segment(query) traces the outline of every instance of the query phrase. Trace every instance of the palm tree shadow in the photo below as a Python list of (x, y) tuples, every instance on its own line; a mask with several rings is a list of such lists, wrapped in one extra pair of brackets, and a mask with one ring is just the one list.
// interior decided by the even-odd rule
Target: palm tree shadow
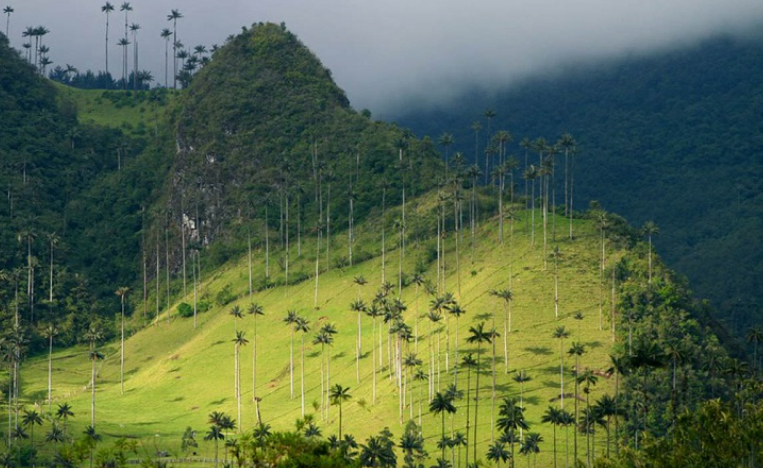
[(553, 354), (553, 352), (547, 347), (526, 347), (525, 350), (537, 356), (539, 355), (542, 356), (547, 356)]
[(210, 405), (213, 406), (219, 406), (223, 404), (227, 399), (228, 398), (222, 398), (222, 399), (210, 402)]
[(528, 404), (536, 406), (540, 404), (540, 399), (538, 396), (532, 395), (530, 396), (524, 396), (523, 401), (527, 404)]
[(492, 314), (488, 313), (483, 313), (481, 314), (475, 315), (473, 321), (485, 321), (492, 318)]

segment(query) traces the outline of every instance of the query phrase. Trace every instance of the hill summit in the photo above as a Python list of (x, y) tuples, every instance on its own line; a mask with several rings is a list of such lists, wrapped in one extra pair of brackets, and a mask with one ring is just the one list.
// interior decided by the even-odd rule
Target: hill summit
[[(314, 228), (318, 220), (328, 224), (327, 212), (334, 213), (343, 222), (348, 219), (348, 197), (354, 198), (354, 217), (363, 218), (372, 207), (381, 203), (380, 180), (387, 180), (391, 187), (403, 185), (402, 179), (387, 173), (411, 169), (404, 182), (419, 193), (433, 186), (433, 181), (414, 175), (430, 172), (417, 169), (438, 167), (439, 161), (431, 145), (424, 145), (393, 125), (373, 122), (367, 112), (357, 113), (351, 107), (344, 93), (332, 80), (331, 73), (298, 39), (282, 25), (260, 23), (246, 29), (215, 52), (210, 63), (196, 75), (180, 102), (176, 117), (177, 152), (166, 188), (167, 197), (155, 212), (156, 218), (187, 219), (190, 238), (206, 245), (225, 231), (231, 222), (270, 216), (269, 223), (280, 220), (279, 231), (283, 234), (284, 218), (290, 215), (302, 225)], [(342, 186), (340, 198), (330, 193), (332, 181)], [(390, 203), (400, 203), (398, 196), (391, 196)], [(410, 158), (402, 159), (403, 148)]]

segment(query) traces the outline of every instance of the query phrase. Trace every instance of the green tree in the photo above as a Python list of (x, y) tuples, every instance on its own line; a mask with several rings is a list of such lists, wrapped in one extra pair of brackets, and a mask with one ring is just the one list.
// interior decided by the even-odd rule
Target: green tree
[(234, 343), (235, 365), (235, 394), (237, 401), (238, 420), (239, 422), (238, 431), (241, 432), (241, 392), (240, 369), (240, 348), (250, 342), (245, 337), (244, 331), (236, 331), (236, 337), (232, 340)]
[(109, 36), (109, 17), (110, 13), (114, 11), (114, 6), (108, 1), (101, 7), (101, 11), (106, 14), (106, 23), (105, 46), (105, 72), (108, 77), (109, 73), (108, 58), (108, 54), (109, 46), (108, 48)]
[(562, 414), (562, 410), (549, 406), (546, 411), (542, 417), (541, 422), (551, 424), (553, 428), (553, 439), (554, 461), (554, 468), (558, 467), (557, 466), (557, 443), (556, 430), (557, 426), (562, 425), (563, 421)]
[(343, 402), (347, 401), (352, 398), (351, 394), (349, 393), (350, 387), (343, 387), (339, 384), (335, 384), (329, 391), (329, 396), (331, 400), (331, 405), (339, 405), (339, 439), (342, 439), (342, 419), (343, 415), (342, 411), (343, 405), (342, 407)]
[[(529, 426), (525, 420), (524, 409), (520, 406), (515, 398), (504, 398), (499, 409), (499, 417), (496, 423), (497, 428), (505, 434), (515, 433), (519, 430), (528, 430)], [(514, 441), (510, 441), (512, 465), (514, 465)]]
[(364, 467), (383, 468), (391, 468), (397, 466), (397, 458), (394, 452), (394, 443), (390, 438), (391, 435), (386, 427), (379, 436), (372, 436), (367, 440), (366, 444), (361, 444), (361, 449), (359, 457), (360, 465)]
[(96, 376), (97, 378), (96, 365), (97, 361), (104, 359), (104, 355), (95, 349), (91, 349), (89, 353), (89, 358), (92, 364), (91, 369), (91, 427), (95, 428), (96, 400)]
[[(453, 404), (452, 399), (446, 394), (437, 392), (431, 401), (429, 407), (429, 411), (435, 415), (441, 415), (441, 427), (442, 431), (441, 434), (443, 440), (445, 437), (445, 414), (448, 413), (452, 414), (456, 412), (456, 408)], [(445, 460), (445, 447), (443, 444), (442, 449), (442, 459)]]
[[(568, 351), (568, 355), (575, 356), (575, 367), (574, 371), (575, 381), (575, 396), (574, 419), (574, 424), (576, 428), (579, 422), (578, 412), (579, 390), (579, 385), (581, 382), (578, 377), (580, 372), (579, 359), (586, 351), (584, 345), (578, 342), (574, 342)], [(574, 432), (574, 462), (577, 463), (578, 458), (577, 429)]]
[(10, 18), (11, 14), (15, 11), (11, 6), (7, 6), (3, 8), (3, 13), (6, 14), (7, 18), (6, 23), (6, 29), (5, 33), (6, 37), (9, 37), (9, 30)]
[(130, 290), (128, 287), (120, 287), (114, 293), (119, 296), (121, 305), (120, 324), (120, 364), (120, 393), (124, 395), (124, 369), (125, 347), (125, 308), (126, 298)]
[(537, 455), (540, 451), (540, 443), (543, 442), (543, 438), (537, 433), (528, 433), (521, 445), (520, 449), (520, 453), (528, 457), (528, 466), (529, 464), (529, 454)]
[(306, 333), (308, 333), (310, 329), (308, 320), (302, 317), (298, 317), (294, 324), (294, 330), (302, 333), (301, 338), (301, 412), (303, 419), (305, 412), (305, 379), (304, 381), (305, 364), (304, 360), (305, 354), (305, 344), (304, 342)]
[(566, 330), (564, 326), (558, 326), (554, 332), (552, 337), (560, 340), (560, 408), (564, 410), (564, 364), (563, 345), (564, 339), (569, 337), (570, 333)]
[(294, 336), (294, 332), (297, 331), (296, 325), (298, 321), (299, 317), (296, 311), (290, 309), (287, 312), (287, 316), (283, 320), (286, 326), (290, 328), (290, 357), (289, 362), (290, 384), (290, 398), (294, 399), (294, 371), (293, 354)]
[[(253, 390), (253, 402), (257, 400), (256, 392), (257, 386), (256, 376), (257, 374), (257, 317), (265, 315), (263, 306), (253, 301), (246, 312), (254, 318), (254, 337), (252, 342), (253, 346), (252, 360), (253, 364), (252, 376)], [(257, 416), (258, 422), (260, 422), (260, 416), (258, 411)]]
[(58, 408), (56, 412), (56, 419), (63, 419), (64, 423), (63, 424), (63, 435), (66, 439), (66, 432), (67, 428), (68, 418), (75, 417), (70, 405), (66, 402), (62, 404), (58, 404)]
[(53, 338), (58, 334), (58, 330), (54, 324), (48, 324), (43, 331), (43, 335), (48, 341), (49, 348), (48, 357), (48, 413), (52, 412), (51, 411), (52, 399), (52, 358)]
[(505, 373), (508, 374), (509, 370), (509, 359), (508, 336), (511, 331), (511, 304), (513, 300), (513, 292), (509, 289), (503, 289), (499, 290), (491, 290), (490, 294), (502, 300), (504, 320), (504, 355)]
[(650, 285), (652, 281), (652, 256), (653, 258), (652, 240), (653, 236), (659, 234), (659, 227), (652, 221), (647, 221), (643, 226), (641, 231), (648, 239), (648, 281)]
[(89, 451), (90, 455), (90, 468), (93, 468), (94, 462), (94, 456), (95, 448), (98, 442), (102, 441), (102, 436), (96, 432), (95, 427), (91, 425), (92, 426), (88, 426), (84, 432), (84, 440), (85, 444)]
[[(468, 343), (472, 344), (476, 343), (478, 348), (477, 351), (477, 363), (482, 352), (482, 344), (484, 343), (491, 344), (493, 335), (492, 332), (484, 329), (484, 322), (480, 322), (475, 326), (469, 328), (470, 335), (467, 339)], [(479, 398), (479, 370), (477, 365), (476, 379), (475, 400), (474, 431), (473, 440), (473, 463), (477, 464), (477, 438)]]
[(501, 462), (505, 463), (511, 458), (511, 454), (506, 449), (506, 444), (499, 441), (494, 441), (489, 447), (486, 456), (487, 460), (494, 462), (499, 466)]
[(26, 410), (25, 408), (22, 418), (22, 423), (24, 427), (30, 427), (30, 437), (31, 445), (34, 446), (34, 425), (42, 426), (42, 419), (39, 413), (35, 410)]
[[(356, 379), (357, 383), (360, 383), (360, 366), (359, 361), (362, 354), (362, 327), (361, 314), (365, 312), (367, 307), (365, 303), (362, 299), (358, 298), (350, 304), (350, 309), (357, 313), (357, 328), (356, 351)], [(355, 280), (357, 285), (358, 276)]]
[[(591, 386), (595, 386), (598, 382), (598, 378), (591, 369), (586, 369), (586, 370), (576, 376), (576, 382), (584, 384), (584, 392), (586, 396), (586, 414), (589, 420), (591, 412), (590, 403), (590, 390)], [(587, 455), (588, 461), (588, 465), (590, 466), (592, 462), (591, 457), (591, 445), (590, 438), (591, 430), (586, 430)]]
[(173, 22), (173, 89), (177, 89), (177, 43), (178, 45), (177, 36), (177, 20), (183, 17), (182, 13), (176, 9), (172, 9), (171, 14), (167, 15), (167, 20)]

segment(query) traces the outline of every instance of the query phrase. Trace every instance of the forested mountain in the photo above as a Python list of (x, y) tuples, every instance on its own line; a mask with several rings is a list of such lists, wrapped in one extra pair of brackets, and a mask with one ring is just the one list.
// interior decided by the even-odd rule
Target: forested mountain
[[(436, 138), (444, 132), (453, 133), (456, 143), (450, 147), (473, 159), (475, 151), (475, 134), (471, 124), (478, 120), (482, 127), (477, 136), (479, 162), (482, 167), (489, 123), (482, 113), (489, 107), (497, 114), (490, 121), (491, 132), (508, 129), (513, 135), (511, 150), (521, 162), (526, 150), (519, 146), (521, 139), (545, 138), (551, 144), (566, 131), (572, 133), (578, 144), (574, 159), (575, 209), (584, 209), (593, 198), (638, 226), (651, 219), (658, 224), (661, 233), (653, 238), (657, 249), (676, 270), (688, 276), (696, 295), (711, 299), (719, 309), (719, 318), (736, 332), (743, 335), (751, 324), (760, 324), (763, 275), (763, 249), (759, 240), (763, 229), (763, 159), (759, 156), (763, 145), (763, 43), (760, 37), (749, 39), (719, 37), (689, 48), (681, 48), (654, 55), (628, 57), (617, 62), (571, 67), (563, 72), (539, 78), (493, 93), (471, 92), (446, 107), (426, 109), (410, 108), (392, 118), (420, 134)], [(557, 155), (559, 171), (565, 162)]]
[(139, 164), (135, 159), (147, 145), (148, 135), (135, 133), (128, 135), (119, 130), (78, 122), (76, 104), (44, 79), (9, 46), (4, 36), (0, 34), (0, 180), (4, 196), (0, 211), (4, 221), (0, 225), (0, 268), (3, 274), (0, 290), (2, 301), (0, 312), (4, 328), (10, 329), (19, 314), (22, 327), (31, 330), (28, 336), (34, 349), (40, 336), (32, 331), (42, 323), (59, 322), (61, 344), (72, 344), (78, 341), (90, 322), (109, 318), (119, 304), (113, 290), (136, 279), (140, 236), (140, 203), (149, 203), (156, 177), (162, 177), (149, 156)]

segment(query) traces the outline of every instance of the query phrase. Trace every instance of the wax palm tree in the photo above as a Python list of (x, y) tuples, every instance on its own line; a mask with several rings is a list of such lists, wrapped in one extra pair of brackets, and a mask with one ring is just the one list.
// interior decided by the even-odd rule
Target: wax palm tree
[[(450, 296), (451, 299), (445, 304), (445, 309), (448, 313), (449, 316), (454, 316), (456, 319), (455, 335), (454, 348), (455, 354), (454, 352), (455, 359), (453, 368), (457, 371), (458, 365), (458, 340), (459, 320), (460, 316), (466, 314), (466, 310), (463, 308)], [(454, 380), (457, 380), (457, 372), (454, 375)]]
[(243, 318), (243, 310), (238, 305), (234, 305), (230, 311), (229, 310), (229, 314), (234, 318), (234, 332), (238, 331), (237, 330), (237, 324), (238, 320)]
[(239, 424), (238, 429), (239, 433), (241, 430), (241, 394), (240, 371), (240, 348), (250, 342), (245, 337), (244, 331), (236, 331), (236, 336), (232, 341), (234, 342), (235, 364), (235, 393), (237, 401), (238, 417)]
[(103, 354), (93, 348), (89, 353), (89, 358), (92, 364), (91, 369), (91, 426), (95, 428), (95, 424), (96, 398), (96, 365), (97, 361), (102, 360), (106, 357)]
[(419, 309), (419, 291), (421, 286), (425, 284), (425, 279), (422, 274), (417, 272), (413, 276), (411, 280), (415, 286), (415, 305), (414, 328), (414, 352), (418, 354), (418, 322), (420, 314)]
[[(477, 360), (479, 360), (479, 356), (481, 355), (483, 343), (491, 344), (493, 335), (492, 332), (484, 329), (485, 322), (481, 322), (474, 326), (469, 328), (470, 335), (467, 339), (468, 343), (472, 344), (476, 343), (478, 347), (477, 352)], [(474, 433), (473, 442), (473, 463), (476, 464), (477, 458), (477, 438), (479, 398), (479, 370), (477, 370), (475, 397)]]
[(562, 410), (549, 406), (546, 411), (542, 417), (541, 422), (546, 423), (552, 424), (553, 428), (553, 439), (554, 461), (554, 468), (558, 467), (557, 466), (557, 445), (556, 428), (563, 423)]
[(343, 415), (342, 410), (342, 403), (352, 398), (352, 396), (349, 392), (350, 388), (348, 387), (343, 387), (339, 384), (335, 384), (329, 391), (329, 395), (332, 405), (339, 405), (339, 439), (342, 439), (342, 419)]
[(755, 375), (757, 375), (758, 369), (758, 363), (757, 352), (758, 344), (763, 341), (763, 329), (759, 326), (754, 326), (747, 330), (746, 339), (747, 342), (753, 344), (753, 371)]
[[(445, 414), (448, 413), (452, 414), (456, 412), (456, 408), (453, 404), (452, 399), (446, 394), (437, 392), (431, 401), (429, 407), (429, 411), (435, 415), (441, 415), (441, 435), (443, 440), (445, 437)], [(445, 447), (443, 444), (442, 449), (442, 454), (441, 458), (445, 461)]]
[(47, 442), (58, 443), (65, 442), (66, 438), (62, 430), (53, 422), (50, 431), (46, 433), (45, 440)]
[[(524, 408), (517, 404), (519, 402), (514, 398), (504, 398), (499, 409), (499, 417), (496, 423), (497, 428), (505, 434), (511, 433), (515, 433), (519, 430), (528, 430), (529, 426), (525, 419), (524, 412)], [(514, 443), (512, 440), (510, 443), (512, 459), (512, 467), (514, 456)]]
[(8, 6), (4, 7), (3, 12), (7, 16), (6, 25), (6, 37), (9, 37), (9, 28), (10, 18), (11, 14), (15, 11), (11, 6)]
[(652, 245), (652, 237), (660, 233), (659, 228), (653, 221), (647, 221), (642, 228), (641, 232), (648, 238), (648, 281), (650, 285), (652, 281), (652, 258), (653, 254)]
[(531, 454), (536, 455), (541, 451), (539, 446), (543, 439), (541, 435), (537, 433), (528, 433), (522, 444), (520, 448), (520, 453), (528, 457), (528, 467), (529, 465), (529, 455)]
[(531, 381), (532, 377), (525, 372), (527, 371), (521, 370), (514, 375), (513, 380), (520, 385), (520, 404), (524, 409), (523, 397), (523, 393), (524, 383)]
[(290, 358), (289, 362), (290, 378), (290, 398), (294, 399), (294, 385), (293, 372), (294, 374), (293, 355), (294, 333), (297, 330), (295, 326), (297, 324), (299, 317), (296, 311), (292, 310), (288, 310), (287, 315), (283, 320), (286, 326), (290, 328)]
[[(138, 86), (138, 81), (139, 75), (138, 68), (138, 43), (137, 36), (138, 32), (141, 28), (139, 24), (134, 23), (130, 25), (130, 31), (132, 34), (134, 56), (133, 65), (133, 89), (134, 93), (137, 92)], [(137, 99), (137, 95), (133, 98)], [(183, 237), (183, 243), (185, 240)], [(185, 287), (184, 292), (185, 294)]]
[(252, 377), (253, 387), (253, 401), (256, 401), (256, 387), (257, 351), (257, 317), (265, 315), (263, 306), (253, 301), (246, 312), (254, 318), (254, 337), (252, 342), (253, 346), (253, 355), (252, 353), (253, 363)]
[[(612, 364), (608, 372), (615, 374), (615, 395), (614, 399), (615, 403), (615, 413), (619, 414), (621, 410), (619, 407), (620, 376), (626, 375), (630, 372), (629, 363), (629, 359), (626, 357), (621, 357), (613, 355), (610, 355), (610, 360)], [(619, 455), (619, 419), (615, 418), (615, 447), (616, 455)], [(711, 377), (711, 386), (712, 384), (712, 375)]]
[(450, 133), (445, 132), (439, 137), (438, 142), (444, 149), (446, 178), (447, 179), (448, 166), (449, 160), (449, 152), (450, 148), (455, 142), (454, 136)]
[[(126, 59), (123, 59), (122, 68), (122, 84), (123, 90), (126, 90), (127, 84), (127, 66)], [(120, 38), (116, 44), (123, 48), (123, 54), (127, 54), (127, 46), (131, 44), (128, 39), (124, 38)]]
[(120, 297), (121, 309), (121, 316), (120, 327), (121, 331), (120, 360), (120, 393), (124, 395), (124, 368), (125, 346), (124, 342), (125, 338), (125, 308), (126, 298), (130, 290), (128, 287), (120, 287), (115, 292), (116, 295)]
[(52, 354), (53, 338), (58, 334), (58, 330), (54, 324), (48, 324), (43, 331), (43, 335), (49, 342), (48, 370), (48, 412), (51, 413), (52, 387)]
[(301, 414), (304, 419), (305, 411), (305, 384), (304, 377), (305, 365), (304, 361), (305, 351), (305, 347), (304, 342), (306, 333), (308, 333), (310, 329), (308, 320), (302, 317), (298, 317), (294, 324), (294, 330), (302, 333), (301, 338)]
[(441, 328), (438, 324), (442, 319), (442, 315), (435, 310), (431, 310), (427, 315), (432, 327), (436, 327), (436, 345), (430, 343), (430, 377), (430, 394), (433, 394), (435, 370), (436, 368), (437, 386), (439, 391), (440, 377), (440, 336)]
[(361, 449), (359, 457), (360, 466), (366, 467), (384, 468), (397, 466), (397, 460), (393, 449), (394, 443), (385, 435), (372, 436), (368, 439), (366, 444), (361, 444)]
[(73, 413), (69, 404), (65, 402), (62, 404), (58, 404), (58, 408), (56, 412), (56, 418), (63, 419), (63, 435), (66, 439), (67, 422), (69, 417), (74, 417), (74, 413)]
[(173, 88), (177, 90), (177, 20), (182, 18), (183, 16), (178, 10), (172, 9), (170, 14), (167, 16), (167, 20), (173, 22)]
[(215, 468), (219, 467), (218, 466), (219, 454), (219, 440), (223, 440), (225, 437), (219, 425), (213, 424), (209, 429), (204, 438), (204, 440), (208, 441), (213, 440), (215, 444), (215, 455), (214, 464)]
[(508, 374), (509, 370), (508, 334), (511, 332), (511, 306), (513, 299), (513, 292), (509, 289), (502, 289), (500, 290), (491, 290), (490, 294), (502, 300), (504, 317), (504, 355), (505, 373)]
[(85, 442), (90, 454), (90, 468), (93, 468), (95, 448), (98, 442), (102, 441), (102, 436), (96, 432), (95, 426), (89, 425), (84, 432), (85, 436)]
[[(468, 442), (470, 423), (470, 386), (471, 368), (478, 368), (478, 360), (474, 358), (473, 354), (469, 352), (462, 360), (462, 365), (467, 368), (466, 409), (466, 419), (465, 434)], [(468, 458), (469, 447), (467, 442), (466, 447), (466, 452), (465, 457), (468, 463), (469, 456)]]
[(501, 462), (506, 463), (511, 457), (510, 452), (506, 450), (506, 444), (499, 441), (494, 441), (489, 447), (486, 456), (487, 460), (495, 462), (499, 467)]
[(105, 71), (106, 75), (109, 75), (108, 56), (109, 19), (110, 13), (114, 11), (114, 6), (108, 1), (101, 7), (101, 11), (106, 14), (106, 19), (105, 50)]
[(620, 414), (620, 413), (616, 399), (605, 393), (599, 400), (597, 400), (594, 406), (594, 411), (596, 412), (606, 419), (606, 423), (605, 426), (607, 434), (606, 451), (606, 456), (610, 457), (610, 426), (611, 418), (613, 417), (617, 418)]
[[(579, 419), (578, 415), (579, 385), (581, 382), (578, 378), (580, 374), (579, 359), (585, 352), (585, 346), (578, 342), (574, 342), (568, 351), (568, 355), (575, 356), (575, 366), (573, 374), (575, 377), (575, 397), (574, 420), (574, 425), (577, 427)], [(574, 459), (576, 464), (578, 459), (577, 452), (577, 429), (574, 432)]]
[(360, 382), (359, 360), (362, 353), (362, 327), (361, 314), (365, 312), (367, 307), (362, 299), (358, 298), (351, 303), (350, 308), (353, 311), (357, 313), (357, 328), (356, 351), (356, 380), (359, 384)]
[(34, 425), (42, 426), (42, 419), (39, 413), (34, 409), (30, 411), (25, 409), (22, 418), (22, 423), (24, 427), (30, 427), (30, 437), (31, 437), (30, 441), (32, 446), (34, 446)]
[(560, 408), (564, 410), (564, 370), (563, 349), (563, 345), (564, 339), (568, 338), (570, 334), (565, 328), (564, 326), (558, 326), (554, 332), (552, 337), (560, 340)]
[(161, 30), (160, 36), (165, 42), (165, 88), (168, 88), (168, 54), (170, 39), (172, 36), (172, 32), (169, 28), (165, 28)]
[(539, 178), (540, 174), (538, 168), (532, 164), (527, 166), (523, 173), (523, 177), (526, 181), (530, 181), (531, 188), (530, 203), (531, 219), (530, 223), (531, 231), (530, 230), (531, 238), (531, 245), (535, 245), (535, 180)]
[[(55, 233), (48, 233), (46, 236), (50, 247), (49, 264), (49, 302), (53, 302), (54, 271), (53, 267), (54, 247), (56, 245), (60, 242), (60, 237)], [(69, 72), (69, 66), (76, 72), (75, 68), (67, 64), (67, 75)]]
[[(598, 377), (589, 368), (576, 376), (576, 384), (584, 384), (584, 392), (586, 396), (586, 415), (590, 415), (590, 387), (596, 385), (598, 381)], [(586, 431), (587, 454), (588, 460), (589, 467), (591, 463), (590, 454), (590, 431)]]

